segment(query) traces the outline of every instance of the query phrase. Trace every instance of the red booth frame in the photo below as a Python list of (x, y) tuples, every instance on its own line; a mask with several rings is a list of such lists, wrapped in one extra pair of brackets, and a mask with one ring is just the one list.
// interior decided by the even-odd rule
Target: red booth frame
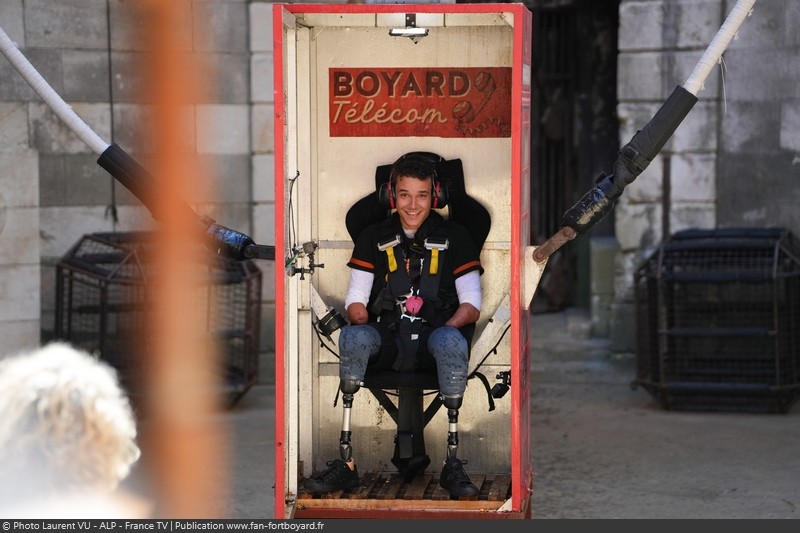
[[(510, 507), (491, 512), (471, 512), (454, 509), (405, 508), (401, 506), (377, 510), (329, 509), (324, 516), (339, 518), (530, 518), (533, 476), (530, 435), (530, 340), (528, 308), (531, 280), (526, 280), (526, 265), (531, 251), (529, 235), (530, 215), (530, 115), (531, 93), (530, 79), (532, 15), (523, 4), (274, 4), (273, 11), (275, 114), (275, 246), (277, 250), (286, 250), (284, 224), (287, 205), (284, 198), (285, 156), (284, 88), (283, 25), (284, 13), (330, 13), (349, 14), (382, 13), (483, 13), (509, 12), (514, 15), (513, 42), (512, 116), (511, 251), (510, 292), (511, 324), (509, 328), (513, 385), (509, 392), (511, 399), (511, 459), (512, 475)], [(275, 518), (293, 518), (284, 516), (287, 502), (285, 459), (285, 400), (287, 392), (284, 377), (286, 371), (284, 323), (286, 319), (283, 301), (287, 273), (282, 268), (275, 268), (275, 275), (275, 495)], [(297, 511), (294, 518), (306, 517)]]

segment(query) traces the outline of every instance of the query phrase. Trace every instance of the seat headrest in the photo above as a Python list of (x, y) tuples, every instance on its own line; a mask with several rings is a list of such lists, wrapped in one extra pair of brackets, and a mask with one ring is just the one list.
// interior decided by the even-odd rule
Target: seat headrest
[[(429, 158), (433, 161), (436, 172), (436, 179), (447, 191), (448, 202), (455, 203), (462, 202), (466, 195), (464, 180), (463, 164), (461, 159), (446, 160), (437, 154), (430, 152), (411, 152), (405, 155), (416, 154)], [(393, 164), (380, 165), (376, 168), (375, 179), (375, 190), (379, 191), (384, 183), (389, 183), (391, 171)]]

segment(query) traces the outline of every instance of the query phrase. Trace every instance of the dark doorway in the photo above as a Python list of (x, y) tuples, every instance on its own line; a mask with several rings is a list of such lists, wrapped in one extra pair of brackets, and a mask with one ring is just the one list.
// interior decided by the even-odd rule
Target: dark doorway
[[(528, 0), (527, 5), (533, 14), (532, 102), (531, 237), (534, 244), (540, 244), (560, 229), (563, 213), (584, 195), (603, 171), (609, 172), (619, 149), (616, 89), (617, 36), (619, 0)], [(613, 235), (613, 216), (608, 216), (585, 235), (569, 243), (550, 258), (532, 305), (532, 312), (555, 312), (571, 306), (588, 308), (590, 304), (589, 255), (590, 236)]]

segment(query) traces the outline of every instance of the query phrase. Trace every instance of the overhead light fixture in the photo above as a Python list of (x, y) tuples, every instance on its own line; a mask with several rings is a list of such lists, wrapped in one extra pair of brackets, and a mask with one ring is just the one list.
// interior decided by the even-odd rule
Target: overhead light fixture
[(394, 28), (389, 30), (389, 35), (395, 37), (408, 37), (416, 44), (420, 38), (427, 36), (429, 32), (429, 28), (420, 28), (416, 26), (416, 14), (406, 14), (405, 17), (406, 26), (403, 28)]

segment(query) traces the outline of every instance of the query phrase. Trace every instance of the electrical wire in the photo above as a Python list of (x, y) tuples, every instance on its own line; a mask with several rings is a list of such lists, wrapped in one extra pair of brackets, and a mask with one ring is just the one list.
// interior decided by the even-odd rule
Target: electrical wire
[(293, 210), (293, 193), (294, 185), (300, 174), (298, 169), (294, 178), (289, 179), (288, 210), (289, 220), (290, 222), (289, 227), (288, 244), (289, 248), (286, 255), (284, 267), (288, 267), (292, 265), (297, 261), (299, 254), (295, 250), (296, 231)]

